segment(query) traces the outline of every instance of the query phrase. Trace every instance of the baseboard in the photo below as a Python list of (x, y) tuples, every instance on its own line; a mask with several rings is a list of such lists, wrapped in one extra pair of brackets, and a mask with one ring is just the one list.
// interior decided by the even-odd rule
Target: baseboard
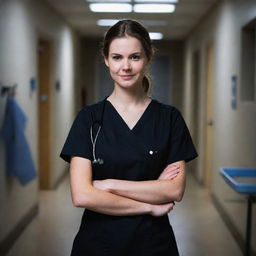
[[(229, 230), (237, 243), (241, 250), (241, 252), (244, 252), (244, 248), (245, 240), (242, 235), (238, 230), (233, 222), (219, 201), (219, 199), (213, 194), (211, 194), (212, 200), (215, 206), (219, 213), (226, 225)], [(251, 249), (251, 256), (256, 256), (256, 252), (255, 251)]]
[(0, 242), (0, 255), (3, 256), (7, 255), (7, 254), (14, 244), (15, 242), (19, 237), (25, 229), (30, 223), (37, 215), (39, 211), (39, 205), (37, 204), (35, 204), (28, 212), (19, 222), (7, 236), (4, 240)]

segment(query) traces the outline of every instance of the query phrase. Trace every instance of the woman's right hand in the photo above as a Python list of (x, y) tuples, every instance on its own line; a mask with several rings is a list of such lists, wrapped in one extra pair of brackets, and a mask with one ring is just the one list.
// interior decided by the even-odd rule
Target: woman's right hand
[(149, 213), (153, 216), (157, 217), (162, 216), (170, 212), (173, 208), (175, 204), (176, 203), (172, 202), (170, 203), (158, 205), (151, 205), (151, 213)]

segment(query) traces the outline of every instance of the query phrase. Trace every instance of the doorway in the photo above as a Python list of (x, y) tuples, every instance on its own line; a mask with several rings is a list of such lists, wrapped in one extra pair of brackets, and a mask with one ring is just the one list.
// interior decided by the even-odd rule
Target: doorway
[(165, 104), (172, 104), (171, 100), (172, 98), (171, 78), (170, 69), (170, 63), (169, 56), (165, 55), (160, 55), (162, 56), (158, 56), (154, 57), (150, 65), (149, 70), (150, 73), (152, 77), (152, 93), (151, 97)]
[(210, 42), (207, 46), (207, 55), (206, 84), (206, 113), (205, 132), (206, 136), (205, 141), (205, 154), (206, 152), (205, 158), (204, 173), (203, 182), (206, 187), (210, 187), (212, 174), (212, 165), (213, 157), (212, 159), (213, 151), (213, 136), (214, 138), (213, 130), (214, 126), (213, 109), (213, 105), (214, 91), (213, 87), (214, 71), (214, 46), (213, 42)]
[(39, 179), (39, 185), (40, 189), (50, 189), (50, 127), (50, 115), (51, 111), (50, 104), (50, 77), (52, 49), (51, 42), (47, 40), (43, 39), (39, 39), (38, 42), (38, 96), (38, 148), (39, 155), (38, 157)]

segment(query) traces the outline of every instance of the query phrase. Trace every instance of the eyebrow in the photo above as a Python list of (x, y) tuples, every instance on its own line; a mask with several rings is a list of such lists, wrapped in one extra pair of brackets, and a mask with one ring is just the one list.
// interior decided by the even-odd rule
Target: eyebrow
[[(130, 55), (142, 54), (142, 52), (135, 52), (131, 54)], [(121, 55), (123, 54), (117, 53), (111, 53), (111, 55)]]

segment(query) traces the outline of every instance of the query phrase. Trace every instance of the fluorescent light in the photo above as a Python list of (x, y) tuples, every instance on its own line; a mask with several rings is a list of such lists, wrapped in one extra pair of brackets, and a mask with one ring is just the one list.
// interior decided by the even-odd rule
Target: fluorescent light
[[(92, 3), (105, 3), (109, 1), (104, 0), (87, 0), (87, 2)], [(129, 3), (132, 1), (130, 0), (115, 0), (111, 1), (111, 3)]]
[(150, 35), (150, 39), (153, 40), (161, 40), (163, 38), (163, 34), (158, 32), (150, 32), (149, 35)]
[(175, 10), (175, 6), (172, 4), (135, 4), (134, 7), (134, 12), (141, 13), (173, 13)]
[(131, 12), (132, 10), (132, 6), (129, 4), (125, 4), (119, 3), (121, 4), (115, 3), (90, 3), (89, 6), (90, 10), (94, 12), (116, 12), (120, 13), (125, 12)]
[(102, 26), (111, 26), (115, 24), (120, 20), (117, 19), (101, 19), (97, 21), (97, 25)]
[(135, 0), (135, 2), (152, 3), (178, 3), (178, 0)]

